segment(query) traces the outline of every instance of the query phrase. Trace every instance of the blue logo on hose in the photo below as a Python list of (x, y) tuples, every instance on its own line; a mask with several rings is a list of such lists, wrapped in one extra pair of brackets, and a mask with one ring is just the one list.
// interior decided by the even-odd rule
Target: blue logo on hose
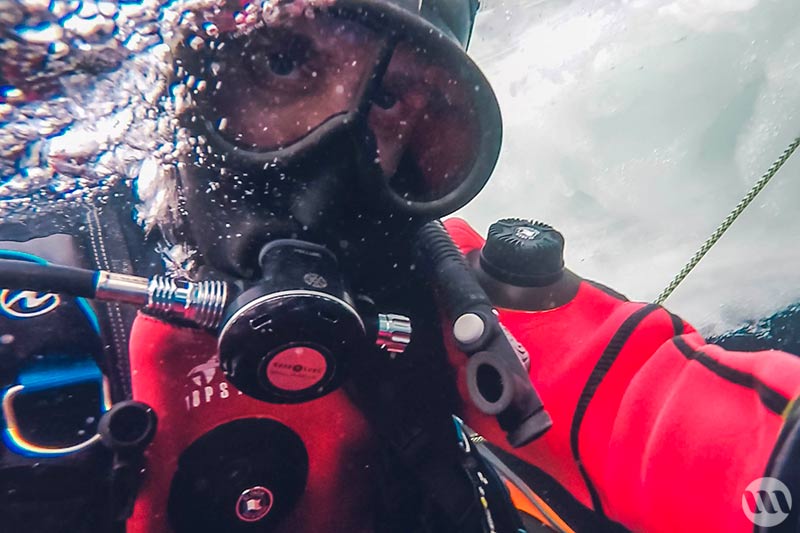
[(35, 317), (43, 315), (55, 309), (61, 302), (59, 296), (55, 294), (31, 291), (24, 291), (4, 289), (0, 293), (0, 313), (8, 317), (16, 319), (23, 319)]

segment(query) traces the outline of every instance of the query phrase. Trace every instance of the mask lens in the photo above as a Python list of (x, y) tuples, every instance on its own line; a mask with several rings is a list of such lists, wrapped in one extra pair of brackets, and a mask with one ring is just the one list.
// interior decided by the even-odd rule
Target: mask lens
[(270, 151), (292, 144), (333, 118), (354, 112), (362, 98), (366, 83), (375, 67), (382, 41), (373, 31), (357, 23), (320, 12), (313, 17), (299, 16), (255, 30), (243, 37), (230, 36), (211, 43), (205, 55), (202, 67), (205, 88), (199, 95), (205, 117), (219, 134), (228, 140), (252, 149)]
[(482, 150), (479, 113), (481, 80), (471, 80), (474, 76), (469, 70), (453, 62), (449, 63), (435, 53), (402, 41), (395, 49), (368, 115), (368, 124), (375, 138), (378, 151), (378, 162), (393, 192), (405, 200), (422, 202), (440, 199), (457, 188), (469, 177), (478, 156)]

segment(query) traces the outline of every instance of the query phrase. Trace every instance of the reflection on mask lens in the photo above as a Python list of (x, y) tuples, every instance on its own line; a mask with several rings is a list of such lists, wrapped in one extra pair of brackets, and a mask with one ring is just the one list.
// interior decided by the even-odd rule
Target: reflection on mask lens
[(376, 140), (379, 153), (378, 161), (385, 176), (390, 176), (389, 185), (400, 197), (413, 201), (428, 201), (441, 198), (458, 187), (468, 175), (478, 154), (479, 146), (479, 125), (476, 110), (475, 85), (453, 65), (449, 65), (428, 51), (404, 42), (396, 47), (368, 116), (368, 124)]

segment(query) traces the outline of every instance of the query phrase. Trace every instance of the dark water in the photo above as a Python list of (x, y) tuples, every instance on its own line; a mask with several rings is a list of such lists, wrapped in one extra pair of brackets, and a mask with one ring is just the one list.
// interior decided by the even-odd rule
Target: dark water
[(731, 350), (752, 351), (774, 349), (786, 351), (796, 355), (800, 355), (800, 303), (790, 306), (772, 315), (710, 339), (713, 342)]

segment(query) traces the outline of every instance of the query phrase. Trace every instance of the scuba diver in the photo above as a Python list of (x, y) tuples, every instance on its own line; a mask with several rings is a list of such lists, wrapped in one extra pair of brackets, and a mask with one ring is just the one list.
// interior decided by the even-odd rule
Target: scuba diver
[(478, 6), (473, 0), (336, 0), (271, 4), (229, 4), (192, 11), (171, 45), (174, 63), (172, 89), (182, 150), (176, 166), (181, 215), (160, 230), (198, 250), (191, 276), (160, 276), (153, 235), (141, 237), (121, 213), (132, 207), (126, 199), (30, 224), (2, 223), (0, 354), (3, 384), (4, 447), (0, 456), (0, 523), (5, 531), (127, 531), (132, 533), (263, 532), (382, 532), (701, 531), (798, 531), (799, 453), (800, 359), (778, 350), (744, 354), (709, 345), (692, 327), (660, 306), (635, 302), (564, 267), (564, 236), (544, 223), (506, 218), (492, 225), (485, 239), (462, 220), (437, 221), (471, 201), (489, 179), (500, 151), (501, 127), (499, 107), (487, 80), (465, 53)]

